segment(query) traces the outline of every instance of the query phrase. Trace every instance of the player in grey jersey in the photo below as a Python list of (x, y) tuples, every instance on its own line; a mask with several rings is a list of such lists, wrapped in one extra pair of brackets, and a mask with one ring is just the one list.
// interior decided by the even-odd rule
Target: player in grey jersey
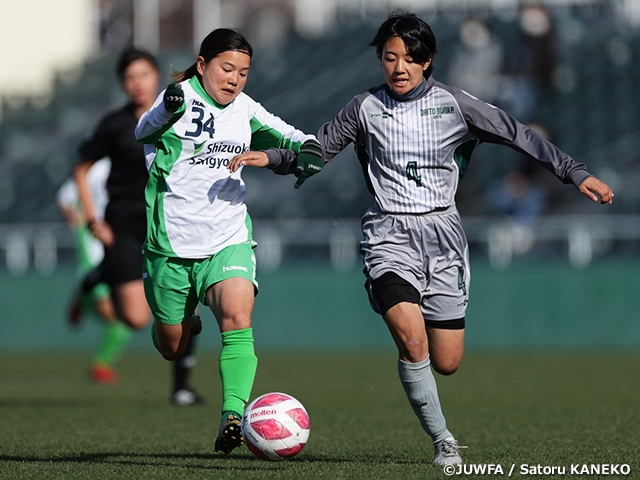
[[(429, 26), (413, 14), (394, 12), (382, 25), (372, 42), (381, 61), (385, 84), (357, 96), (330, 121), (321, 127), (317, 136), (323, 148), (324, 161), (329, 161), (349, 144), (354, 143), (375, 203), (364, 215), (362, 223), (364, 238), (360, 245), (372, 308), (383, 316), (399, 351), (398, 367), (400, 379), (411, 405), (435, 445), (435, 464), (462, 464), (457, 442), (447, 428), (439, 402), (436, 384), (431, 368), (444, 375), (454, 374), (463, 358), (465, 318), (469, 292), (468, 246), (454, 199), (458, 184), (465, 171), (473, 149), (482, 141), (506, 145), (538, 161), (565, 183), (572, 183), (586, 196), (603, 204), (612, 202), (613, 194), (610, 188), (589, 173), (584, 166), (505, 112), (476, 98), (461, 90), (438, 82), (431, 77), (433, 56), (436, 52), (436, 40)], [(271, 166), (286, 171), (285, 165)], [(292, 164), (288, 167), (292, 173), (296, 166)]]

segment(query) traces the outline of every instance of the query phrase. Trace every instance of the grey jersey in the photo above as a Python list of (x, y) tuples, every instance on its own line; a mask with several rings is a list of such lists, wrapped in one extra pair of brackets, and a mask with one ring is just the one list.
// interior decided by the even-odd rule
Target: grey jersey
[(584, 164), (578, 163), (534, 131), (495, 106), (490, 105), (459, 89), (437, 82), (431, 78), (416, 89), (421, 93), (416, 98), (402, 100), (394, 96), (385, 84), (357, 96), (338, 113), (334, 119), (321, 127), (317, 136), (324, 149), (325, 161), (329, 161), (350, 143), (354, 143), (378, 208), (383, 212), (419, 214), (451, 206), (460, 180), (464, 174), (474, 148), (482, 141), (506, 145), (533, 158), (555, 174), (561, 181), (579, 186), (589, 175)]

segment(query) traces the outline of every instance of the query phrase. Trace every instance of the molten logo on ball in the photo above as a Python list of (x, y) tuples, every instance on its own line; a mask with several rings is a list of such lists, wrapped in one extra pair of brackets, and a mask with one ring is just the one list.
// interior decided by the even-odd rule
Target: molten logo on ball
[(242, 431), (247, 446), (257, 457), (267, 460), (278, 461), (293, 457), (303, 449), (307, 442), (310, 431), (310, 423), (308, 414), (302, 404), (297, 400), (289, 395), (281, 393), (269, 393), (259, 397), (249, 404), (244, 413), (242, 423)]

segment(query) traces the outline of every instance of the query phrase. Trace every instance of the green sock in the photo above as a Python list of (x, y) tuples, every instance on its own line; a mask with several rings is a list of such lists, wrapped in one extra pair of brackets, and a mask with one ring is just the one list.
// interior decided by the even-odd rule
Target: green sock
[(112, 367), (120, 357), (132, 335), (132, 330), (126, 325), (120, 321), (116, 320), (107, 324), (104, 329), (101, 341), (97, 352), (93, 359), (94, 363), (104, 364)]
[(220, 354), (219, 368), (222, 386), (223, 401), (222, 406), (222, 412), (236, 412), (241, 415), (244, 411), (244, 406), (249, 398), (257, 369), (258, 360), (254, 351), (254, 342), (251, 328), (231, 331), (222, 333), (222, 348)]

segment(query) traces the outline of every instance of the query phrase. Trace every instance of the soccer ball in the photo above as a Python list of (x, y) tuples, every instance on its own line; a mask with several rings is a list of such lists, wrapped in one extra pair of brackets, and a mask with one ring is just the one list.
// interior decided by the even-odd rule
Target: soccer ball
[(290, 458), (298, 454), (306, 445), (310, 431), (310, 422), (309, 417), (304, 407), (298, 400), (287, 394), (274, 392), (265, 394), (257, 398), (246, 407), (243, 417), (241, 427), (245, 442), (250, 451), (263, 460), (279, 461)]

